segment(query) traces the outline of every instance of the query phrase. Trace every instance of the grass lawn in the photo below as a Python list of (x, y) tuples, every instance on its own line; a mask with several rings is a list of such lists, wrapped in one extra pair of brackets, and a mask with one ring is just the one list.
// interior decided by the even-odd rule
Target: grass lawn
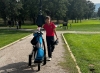
[[(58, 32), (60, 30), (67, 31), (65, 30), (76, 31), (100, 31), (100, 20), (82, 20), (82, 22), (80, 23), (71, 23), (72, 22), (70, 21), (69, 20), (68, 29), (65, 29), (65, 27), (59, 28), (61, 27), (57, 27)], [(37, 27), (37, 25), (32, 25), (26, 24), (28, 25), (22, 25), (22, 28), (27, 29), (36, 29)], [(62, 26), (62, 24), (59, 25)], [(70, 28), (70, 23), (71, 25), (71, 26)]]
[(0, 29), (0, 48), (15, 41), (30, 34), (32, 32), (22, 31), (15, 30), (7, 29)]
[(27, 24), (26, 25), (22, 25), (22, 28), (25, 29), (37, 29), (37, 25), (33, 25)]
[[(63, 24), (60, 24), (61, 27), (57, 27), (57, 30), (60, 31), (60, 30), (67, 31), (65, 30), (74, 31), (100, 31), (100, 20), (82, 20), (81, 24), (80, 22), (78, 23), (72, 23), (71, 20), (69, 20), (68, 29), (64, 29), (66, 28), (61, 26), (63, 26)], [(22, 25), (22, 28), (25, 29), (37, 29), (37, 25), (27, 24), (29, 23)], [(0, 25), (2, 27), (4, 25)], [(70, 26), (71, 23), (71, 28)]]
[(95, 68), (95, 73), (100, 73), (100, 34), (64, 34), (65, 37), (71, 49), (71, 50), (73, 53), (76, 59), (78, 64), (81, 69), (82, 73), (92, 73), (88, 70), (90, 69), (90, 65), (93, 65), (94, 70)]
[[(67, 30), (74, 31), (100, 31), (100, 20), (82, 20), (82, 22), (80, 23), (73, 23), (70, 21), (69, 20), (68, 29), (65, 29)], [(64, 27), (62, 27), (62, 28), (58, 27), (57, 30), (66, 30), (64, 29)], [(70, 26), (71, 23), (71, 28)], [(61, 24), (61, 26), (62, 26), (62, 25)]]
[(68, 50), (67, 48), (66, 50), (67, 46), (65, 44), (63, 45), (65, 49), (64, 56), (64, 61), (62, 62), (60, 62), (60, 64), (64, 69), (68, 71), (68, 73), (78, 73), (78, 71), (76, 67), (75, 63), (72, 58), (69, 51)]

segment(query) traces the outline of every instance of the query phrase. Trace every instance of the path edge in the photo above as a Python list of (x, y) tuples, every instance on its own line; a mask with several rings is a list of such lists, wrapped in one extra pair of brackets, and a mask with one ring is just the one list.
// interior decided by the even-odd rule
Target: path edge
[(60, 34), (62, 35), (64, 42), (66, 45), (68, 49), (68, 51), (69, 51), (72, 58), (75, 63), (76, 67), (78, 71), (78, 73), (82, 73), (79, 66), (78, 65), (74, 56), (68, 44), (68, 43), (65, 38), (63, 34), (65, 33)]
[(16, 43), (25, 39), (32, 35), (33, 34), (30, 34), (26, 36), (15, 41), (5, 46), (0, 48), (0, 51), (6, 48), (11, 46), (12, 45), (16, 44)]

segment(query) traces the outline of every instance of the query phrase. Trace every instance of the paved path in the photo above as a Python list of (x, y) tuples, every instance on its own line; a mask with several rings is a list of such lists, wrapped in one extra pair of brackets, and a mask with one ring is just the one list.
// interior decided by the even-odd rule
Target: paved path
[[(64, 54), (63, 42), (61, 38), (61, 32), (57, 32), (59, 39), (59, 45), (57, 45), (54, 52), (53, 53), (53, 57), (51, 61), (48, 61), (46, 65), (41, 67), (41, 71), (37, 72), (35, 71), (37, 71), (37, 67), (33, 67), (33, 68), (28, 67), (28, 55), (31, 53), (32, 47), (31, 43), (30, 45), (30, 40), (31, 40), (33, 36), (32, 35), (25, 39), (20, 41), (15, 44), (13, 44), (13, 45), (6, 48), (0, 51), (0, 73), (68, 73), (68, 72), (62, 69), (58, 64), (59, 63), (62, 61), (63, 61), (63, 52)], [(43, 34), (45, 35), (45, 33)], [(45, 38), (45, 36), (43, 37)]]

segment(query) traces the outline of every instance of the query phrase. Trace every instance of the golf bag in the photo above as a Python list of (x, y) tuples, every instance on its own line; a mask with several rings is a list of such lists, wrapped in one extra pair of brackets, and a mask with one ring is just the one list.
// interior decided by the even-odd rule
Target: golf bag
[(41, 32), (37, 32), (33, 34), (35, 35), (34, 36), (32, 40), (31, 39), (31, 43), (33, 46), (33, 50), (31, 54), (29, 56), (29, 66), (31, 66), (32, 62), (32, 56), (34, 56), (34, 63), (38, 63), (38, 72), (40, 69), (40, 63), (44, 62), (43, 63), (44, 66), (46, 63), (46, 51), (44, 39), (43, 40), (42, 33)]

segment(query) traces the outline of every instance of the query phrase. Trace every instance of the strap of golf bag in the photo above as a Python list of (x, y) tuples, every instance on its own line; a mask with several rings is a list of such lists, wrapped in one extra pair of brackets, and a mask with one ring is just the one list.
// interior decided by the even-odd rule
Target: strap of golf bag
[(46, 48), (45, 43), (43, 38), (42, 37), (44, 49), (44, 57), (46, 57)]
[(44, 61), (43, 65), (47, 64), (46, 63), (46, 48), (45, 43), (43, 38), (42, 37), (44, 49)]

